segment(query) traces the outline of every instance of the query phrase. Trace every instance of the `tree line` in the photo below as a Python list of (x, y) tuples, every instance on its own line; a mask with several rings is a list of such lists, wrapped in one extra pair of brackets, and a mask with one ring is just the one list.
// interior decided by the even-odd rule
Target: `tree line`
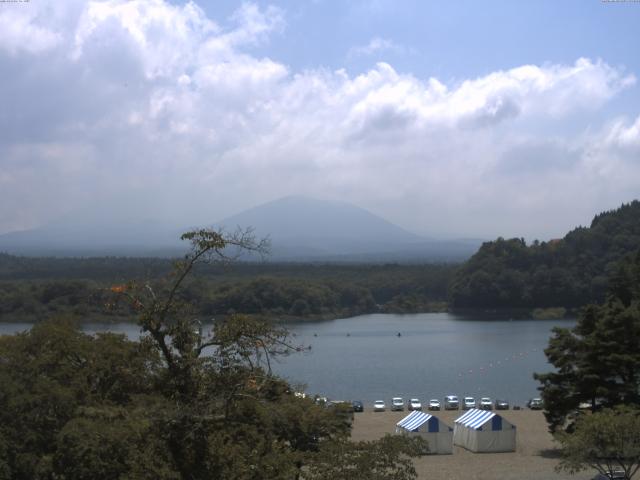
[[(620, 260), (640, 246), (640, 202), (634, 201), (617, 209), (597, 215), (588, 227), (578, 227), (561, 239), (527, 245), (524, 239), (499, 239), (483, 244), (479, 251), (463, 264), (432, 264), (416, 265), (390, 264), (370, 265), (356, 264), (236, 263), (231, 270), (226, 264), (198, 265), (181, 290), (182, 297), (198, 307), (198, 313), (212, 317), (241, 312), (280, 318), (336, 318), (368, 313), (412, 313), (467, 309), (490, 309), (501, 308), (531, 310), (540, 308), (563, 307), (575, 310), (591, 302), (601, 302), (605, 299), (609, 279)], [(119, 310), (104, 312), (105, 292), (109, 284), (131, 280), (158, 280), (172, 270), (174, 260), (158, 258), (29, 258), (0, 254), (0, 321), (36, 321), (49, 315), (65, 313), (89, 320), (113, 321), (127, 319), (127, 312)]]
[(615, 271), (619, 262), (627, 255), (634, 252), (640, 244), (640, 201), (634, 201), (617, 209), (596, 215), (589, 227), (579, 227), (568, 233), (564, 238), (545, 242), (534, 241), (530, 246), (522, 239), (506, 239), (500, 238), (495, 241), (484, 243), (476, 254), (458, 269), (449, 289), (449, 300), (451, 308), (535, 308), (556, 307), (579, 308), (591, 302), (601, 302), (605, 299), (609, 278)]
[[(447, 287), (456, 266), (445, 264), (419, 265), (331, 265), (239, 264), (232, 267), (199, 265), (185, 282), (180, 293), (182, 299), (191, 303), (201, 315), (212, 317), (231, 314), (235, 312), (281, 318), (336, 318), (376, 312), (395, 313), (411, 313), (446, 309)], [(171, 261), (159, 259), (114, 259), (112, 266), (106, 259), (30, 259), (3, 255), (0, 259), (0, 312), (2, 321), (37, 321), (50, 315), (68, 314), (89, 320), (113, 321), (127, 319), (130, 313), (119, 308), (105, 311), (111, 284), (132, 280), (156, 282), (171, 270)]]

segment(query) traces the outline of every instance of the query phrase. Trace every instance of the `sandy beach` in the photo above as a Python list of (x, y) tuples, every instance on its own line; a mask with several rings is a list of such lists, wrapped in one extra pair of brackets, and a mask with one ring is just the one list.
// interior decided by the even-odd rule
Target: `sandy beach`
[[(554, 469), (558, 462), (556, 445), (547, 430), (547, 425), (541, 411), (520, 410), (516, 411), (510, 410), (499, 413), (517, 427), (517, 443), (516, 452), (506, 453), (493, 453), (477, 454), (455, 446), (453, 455), (430, 455), (416, 459), (415, 464), (419, 479), (474, 480), (563, 480), (586, 480), (595, 477), (596, 471), (587, 471), (574, 475), (566, 473), (557, 473)], [(373, 440), (381, 437), (386, 433), (393, 433), (397, 422), (410, 412), (374, 412), (368, 409), (361, 413), (355, 414), (352, 436), (353, 440)], [(454, 420), (464, 412), (458, 411), (432, 412), (451, 427)]]

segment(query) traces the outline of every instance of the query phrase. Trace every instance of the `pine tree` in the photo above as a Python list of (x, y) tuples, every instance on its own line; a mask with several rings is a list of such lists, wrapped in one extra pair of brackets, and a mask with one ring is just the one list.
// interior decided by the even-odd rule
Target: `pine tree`
[(579, 406), (587, 403), (594, 412), (602, 408), (620, 405), (640, 405), (640, 251), (635, 256), (622, 263), (610, 280), (610, 287), (606, 301), (601, 305), (591, 305), (585, 308), (576, 326), (572, 329), (556, 328), (545, 352), (550, 363), (556, 368), (555, 372), (533, 375), (542, 384), (540, 388), (545, 405), (545, 415), (552, 431), (562, 428), (571, 429)]

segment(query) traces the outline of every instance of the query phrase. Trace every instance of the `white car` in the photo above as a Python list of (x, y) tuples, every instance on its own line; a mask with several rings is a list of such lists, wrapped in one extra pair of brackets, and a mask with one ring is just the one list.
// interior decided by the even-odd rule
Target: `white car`
[(459, 401), (457, 396), (453, 395), (449, 395), (445, 397), (445, 410), (458, 410), (459, 406)]
[(480, 400), (479, 408), (483, 410), (492, 410), (493, 407), (491, 399), (488, 397), (482, 397)]
[(403, 398), (399, 397), (396, 397), (392, 398), (391, 406), (391, 410), (394, 411), (403, 411), (404, 409), (404, 403)]
[(466, 410), (476, 408), (476, 402), (474, 397), (473, 397), (468, 396), (463, 398), (463, 409)]
[(380, 412), (385, 411), (386, 407), (384, 401), (380, 400), (376, 400), (374, 403), (374, 412)]
[[(528, 408), (534, 410), (539, 410), (543, 409), (544, 403), (543, 405), (543, 400), (540, 398), (536, 397), (529, 400), (527, 403)], [(578, 408), (581, 409), (588, 409), (592, 406), (591, 405), (590, 403), (586, 403), (586, 406), (583, 406), (583, 403), (580, 403)]]
[(422, 406), (420, 401), (416, 398), (414, 398), (409, 400), (408, 409), (412, 411), (418, 410), (422, 410)]
[(441, 406), (440, 405), (440, 401), (436, 399), (431, 399), (429, 402), (429, 410), (440, 410)]

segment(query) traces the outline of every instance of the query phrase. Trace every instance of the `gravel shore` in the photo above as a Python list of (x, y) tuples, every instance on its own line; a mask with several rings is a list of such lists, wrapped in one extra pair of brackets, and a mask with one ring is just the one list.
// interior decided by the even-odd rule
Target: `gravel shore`
[[(499, 412), (517, 428), (517, 443), (516, 452), (506, 453), (491, 453), (477, 454), (455, 446), (453, 455), (430, 455), (416, 459), (415, 464), (419, 479), (472, 480), (564, 480), (583, 480), (592, 479), (597, 472), (587, 471), (574, 475), (566, 473), (557, 473), (554, 469), (558, 462), (557, 447), (547, 429), (547, 424), (541, 411), (520, 410)], [(373, 412), (369, 410), (362, 413), (356, 413), (352, 433), (352, 440), (373, 440), (381, 437), (386, 433), (394, 433), (396, 423), (410, 412)], [(463, 411), (430, 412), (452, 427), (454, 419), (461, 415)]]

